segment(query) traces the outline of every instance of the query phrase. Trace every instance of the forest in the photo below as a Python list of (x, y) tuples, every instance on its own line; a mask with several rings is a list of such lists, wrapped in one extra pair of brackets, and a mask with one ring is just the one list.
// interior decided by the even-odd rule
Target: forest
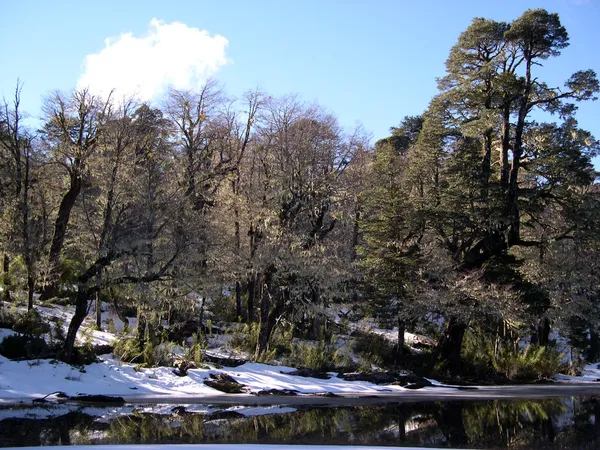
[[(543, 64), (569, 45), (568, 34), (557, 14), (531, 9), (509, 23), (476, 17), (452, 47), (438, 82), (438, 91), (421, 115), (402, 117), (402, 104), (389, 136), (372, 144), (364, 129), (345, 130), (325, 107), (304, 101), (297, 95), (276, 97), (251, 89), (241, 98), (232, 98), (216, 80), (209, 80), (191, 91), (171, 90), (152, 105), (114, 95), (103, 98), (84, 88), (45, 97), (39, 127), (31, 127), (19, 102), (23, 85), (18, 81), (0, 110), (0, 230), (2, 321), (6, 322), (10, 304), (26, 304), (31, 311), (48, 302), (74, 305), (75, 311), (56, 357), (71, 363), (77, 354), (76, 337), (87, 314), (105, 301), (120, 315), (137, 315), (137, 328), (131, 343), (139, 349), (165, 341), (160, 329), (194, 319), (200, 335), (221, 322), (245, 324), (255, 360), (264, 360), (273, 354), (275, 335), (290, 331), (296, 337), (327, 340), (334, 326), (327, 319), (327, 310), (344, 307), (350, 322), (354, 313), (372, 317), (383, 327), (398, 327), (398, 341), (389, 364), (421, 366), (448, 374), (502, 372), (502, 362), (533, 357), (550, 364), (558, 357), (554, 348), (558, 339), (571, 347), (571, 365), (600, 358), (600, 187), (593, 160), (600, 148), (596, 138), (578, 126), (576, 115), (578, 102), (595, 100), (600, 87), (594, 70), (577, 70), (557, 88), (543, 80)], [(405, 331), (431, 336), (436, 343), (423, 354), (413, 355), (404, 343)]]

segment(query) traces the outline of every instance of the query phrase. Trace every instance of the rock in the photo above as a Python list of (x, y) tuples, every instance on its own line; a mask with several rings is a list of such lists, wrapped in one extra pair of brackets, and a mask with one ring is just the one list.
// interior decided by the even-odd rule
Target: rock
[(326, 380), (332, 377), (326, 373), (307, 368), (303, 368), (290, 372), (285, 372), (281, 371), (280, 373), (288, 375), (298, 376), (305, 377), (309, 377)]
[(326, 393), (321, 393), (317, 394), (317, 396), (321, 397), (332, 398), (336, 398), (341, 396), (331, 392), (324, 392)]
[(427, 383), (422, 383), (418, 382), (420, 383), (410, 383), (402, 387), (406, 388), (404, 389), (409, 389), (413, 390), (420, 389), (424, 387), (432, 386), (432, 384), (431, 383), (425, 384)]
[(110, 345), (104, 344), (100, 344), (102, 345), (94, 345), (93, 348), (93, 353), (97, 355), (111, 354), (114, 350), (114, 347)]
[(236, 411), (218, 411), (212, 413), (208, 415), (207, 421), (215, 420), (230, 419), (242, 418), (246, 416)]
[(205, 352), (204, 356), (204, 360), (211, 363), (226, 367), (237, 367), (243, 365), (247, 360), (235, 358), (227, 358), (215, 356)]
[(175, 415), (182, 415), (187, 414), (186, 408), (183, 406), (176, 406), (171, 409), (171, 412)]
[(173, 373), (178, 376), (183, 377), (188, 375), (188, 370), (191, 369), (195, 369), (196, 367), (195, 363), (192, 361), (181, 361), (176, 369), (172, 370)]
[(392, 384), (402, 386), (404, 387), (410, 385), (423, 385), (420, 387), (432, 386), (432, 383), (422, 377), (412, 374), (400, 374), (393, 372), (375, 372), (373, 373), (353, 373), (339, 374), (338, 377), (348, 381), (365, 381), (380, 385)]
[(208, 327), (194, 319), (190, 319), (185, 321), (174, 324), (168, 328), (168, 339), (171, 341), (180, 342), (198, 333), (206, 335), (211, 333), (218, 334), (222, 333), (222, 330), (215, 326), (213, 326), (209, 329)]
[(299, 391), (290, 389), (269, 389), (267, 390), (262, 390), (257, 392), (256, 395), (261, 396), (297, 396), (299, 393)]
[(240, 393), (244, 392), (244, 388), (245, 386), (239, 383), (230, 376), (223, 373), (217, 374), (210, 374), (211, 380), (205, 380), (204, 384), (225, 393)]
[(78, 395), (69, 397), (69, 401), (83, 402), (88, 403), (93, 403), (116, 404), (124, 404), (125, 400), (121, 397), (101, 395)]

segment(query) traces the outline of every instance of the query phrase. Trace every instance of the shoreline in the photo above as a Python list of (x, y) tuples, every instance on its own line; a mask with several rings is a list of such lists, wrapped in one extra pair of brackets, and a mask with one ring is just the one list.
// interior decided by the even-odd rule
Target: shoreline
[[(430, 387), (412, 391), (380, 391), (376, 393), (350, 392), (339, 393), (334, 396), (326, 396), (315, 393), (292, 396), (237, 394), (201, 395), (193, 394), (111, 394), (110, 397), (120, 397), (128, 404), (203, 404), (226, 405), (302, 405), (325, 406), (356, 406), (380, 404), (449, 401), (460, 401), (538, 399), (572, 396), (600, 396), (600, 385), (570, 383), (559, 385), (521, 385), (499, 386), (475, 386), (469, 389), (459, 389), (452, 387)], [(5, 406), (32, 403), (38, 396), (12, 397), (5, 398), (0, 395), (0, 405)], [(75, 404), (102, 406), (103, 402), (54, 401), (49, 399), (48, 404)]]

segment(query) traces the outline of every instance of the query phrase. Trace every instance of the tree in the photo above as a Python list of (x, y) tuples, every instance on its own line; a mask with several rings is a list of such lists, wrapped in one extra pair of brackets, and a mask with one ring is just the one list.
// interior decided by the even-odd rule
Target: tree
[[(33, 303), (35, 283), (35, 265), (40, 252), (35, 250), (36, 244), (40, 244), (32, 206), (32, 190), (34, 186), (32, 174), (35, 169), (36, 162), (33, 137), (30, 131), (24, 127), (23, 120), (24, 116), (20, 108), (22, 84), (18, 81), (11, 106), (4, 100), (0, 133), (0, 148), (5, 151), (8, 158), (4, 161), (8, 169), (8, 180), (11, 185), (11, 194), (5, 198), (4, 210), (9, 211), (13, 221), (8, 228), (13, 231), (8, 235), (8, 242), (13, 241), (13, 246), (23, 258), (27, 274), (28, 309), (33, 309)], [(7, 266), (9, 256), (5, 255), (5, 266)], [(7, 294), (9, 297), (11, 291), (7, 290)], [(5, 267), (5, 272), (9, 268)]]
[(134, 111), (125, 104), (117, 113), (112, 112), (106, 119), (101, 141), (96, 144), (103, 149), (101, 161), (88, 160), (88, 168), (99, 170), (89, 179), (106, 180), (96, 184), (96, 197), (102, 207), (81, 204), (86, 216), (100, 218), (92, 221), (100, 226), (87, 228), (95, 243), (91, 258), (82, 260), (83, 267), (76, 279), (75, 312), (70, 322), (62, 355), (65, 361), (71, 362), (77, 333), (87, 313), (89, 303), (97, 293), (112, 286), (129, 285), (138, 287), (141, 293), (140, 312), (138, 330), (143, 345), (145, 330), (145, 308), (156, 307), (150, 288), (152, 284), (169, 278), (177, 258), (181, 256), (186, 246), (186, 235), (181, 235), (176, 212), (179, 204), (183, 201), (182, 191), (176, 181), (176, 169), (169, 139), (170, 126), (159, 111), (142, 105)]
[(399, 128), (392, 128), (392, 136), (377, 143), (372, 164), (371, 181), (372, 185), (364, 192), (362, 200), (364, 215), (359, 224), (361, 242), (359, 246), (360, 266), (364, 271), (364, 281), (366, 285), (366, 296), (372, 300), (376, 314), (386, 316), (391, 315), (397, 317), (398, 331), (398, 357), (403, 354), (405, 328), (407, 323), (412, 322), (417, 314), (412, 295), (415, 289), (416, 274), (419, 263), (419, 242), (422, 237), (422, 229), (408, 201), (406, 186), (405, 171), (409, 149), (414, 145), (421, 129), (423, 121), (421, 117), (406, 117)]
[[(590, 140), (571, 145), (569, 136), (583, 135), (571, 118), (576, 109), (569, 101), (592, 100), (599, 87), (594, 71), (576, 71), (565, 84), (566, 89), (550, 88), (533, 74), (535, 66), (549, 57), (558, 56), (568, 43), (568, 36), (557, 15), (541, 10), (529, 10), (509, 25), (479, 18), (462, 34), (447, 61), (447, 75), (440, 82), (440, 94), (431, 102), (410, 165), (413, 203), (421, 216), (426, 218), (429, 232), (434, 234), (452, 259), (459, 280), (479, 272), (485, 284), (494, 285), (507, 294), (519, 289), (523, 303), (547, 304), (540, 289), (528, 281), (518, 269), (520, 263), (513, 254), (518, 247), (543, 247), (548, 241), (571, 238), (574, 230), (572, 221), (562, 230), (535, 239), (522, 227), (531, 221), (542, 202), (547, 209), (551, 205), (567, 214), (579, 202), (565, 190), (546, 194), (549, 187), (542, 174), (536, 173), (537, 163), (550, 164), (550, 160), (544, 157), (544, 141), (552, 135), (558, 144), (554, 147), (561, 156), (552, 161), (553, 171), (568, 165), (572, 172), (569, 178), (561, 181), (565, 187), (590, 183), (590, 155), (594, 152)], [(469, 316), (449, 314), (447, 331), (440, 342), (440, 357), (455, 369), (460, 366), (460, 351)], [(537, 110), (560, 114), (564, 124), (539, 124), (530, 120), (530, 115)], [(468, 291), (452, 289), (460, 305), (480, 310), (481, 302)], [(492, 165), (494, 149), (498, 149), (498, 165)]]
[(249, 170), (243, 190), (247, 192), (248, 236), (248, 265), (251, 276), (249, 291), (254, 288), (260, 299), (260, 329), (256, 351), (258, 357), (268, 350), (270, 338), (277, 323), (295, 314), (303, 316), (332, 296), (338, 279), (334, 274), (342, 272), (334, 250), (336, 243), (329, 238), (337, 223), (336, 213), (341, 176), (349, 163), (359, 143), (343, 135), (334, 117), (325, 113), (317, 106), (305, 106), (292, 96), (279, 99), (270, 99), (260, 117), (253, 148), (245, 166)]
[(49, 262), (49, 271), (47, 283), (42, 294), (42, 299), (47, 299), (56, 295), (58, 291), (58, 283), (61, 254), (67, 233), (71, 212), (89, 175), (88, 162), (97, 149), (98, 139), (103, 131), (104, 122), (109, 115), (110, 99), (105, 101), (91, 94), (87, 89), (74, 91), (68, 98), (57, 92), (48, 98), (43, 108), (46, 122), (41, 132), (43, 145), (48, 153), (52, 155), (52, 162), (64, 168), (67, 176), (67, 190), (62, 197), (55, 222), (53, 236), (48, 258)]

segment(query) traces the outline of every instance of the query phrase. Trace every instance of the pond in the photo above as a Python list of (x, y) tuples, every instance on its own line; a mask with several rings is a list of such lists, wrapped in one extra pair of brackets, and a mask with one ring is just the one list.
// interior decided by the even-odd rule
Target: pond
[(575, 397), (517, 400), (396, 402), (335, 406), (303, 404), (299, 405), (262, 405), (168, 404), (131, 404), (111, 407), (43, 404), (36, 406), (24, 405), (0, 406), (0, 447), (87, 444), (154, 444), (229, 443), (340, 445), (367, 445), (472, 448), (600, 448), (600, 397)]

